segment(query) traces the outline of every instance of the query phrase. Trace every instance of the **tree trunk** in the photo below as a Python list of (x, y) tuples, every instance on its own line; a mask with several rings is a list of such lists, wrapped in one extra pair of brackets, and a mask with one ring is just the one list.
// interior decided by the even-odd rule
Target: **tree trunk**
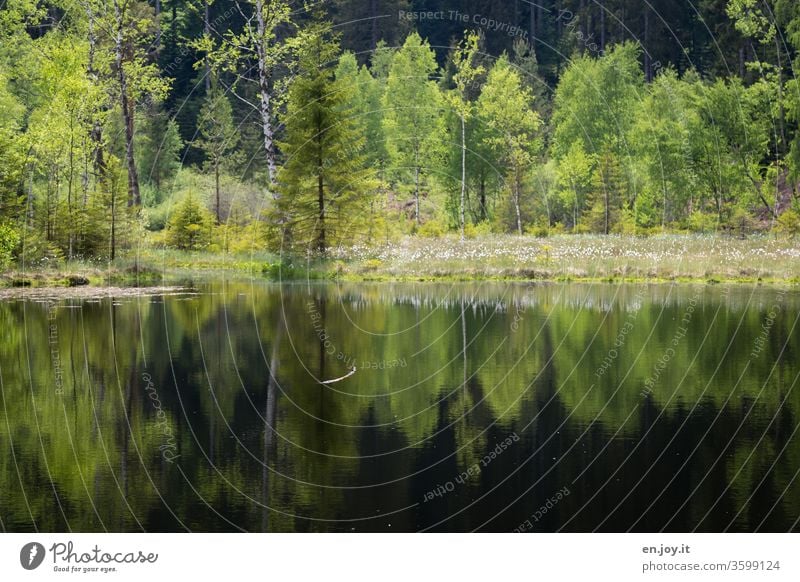
[(135, 162), (134, 145), (134, 117), (133, 104), (128, 95), (128, 80), (124, 68), (124, 52), (125, 48), (123, 44), (124, 15), (118, 0), (114, 0), (115, 17), (116, 21), (115, 40), (115, 62), (120, 92), (121, 106), (124, 119), (126, 144), (126, 162), (128, 173), (128, 206), (137, 207), (141, 205), (141, 201), (137, 171)]
[[(90, 139), (93, 145), (92, 152), (92, 162), (94, 171), (101, 183), (105, 177), (105, 163), (102, 146), (102, 127), (99, 121), (95, 118), (90, 133)], [(88, 33), (88, 40), (89, 44), (87, 70), (87, 76), (92, 83), (97, 83), (98, 75), (94, 65), (97, 40), (94, 29), (94, 14), (92, 10), (91, 3), (87, 3)], [(86, 196), (88, 192), (88, 174), (84, 179), (84, 207), (87, 203)]]
[(370, 8), (371, 30), (371, 50), (375, 50), (379, 41), (378, 36), (378, 20), (379, 16), (378, 11), (378, 0), (370, 0)]
[(786, 150), (785, 145), (786, 141), (785, 130), (785, 112), (783, 94), (783, 77), (781, 51), (779, 34), (776, 34), (775, 37), (777, 65), (777, 75), (778, 73), (777, 85), (778, 93), (777, 100), (779, 107), (778, 126), (778, 139), (777, 150), (779, 155), (784, 154)]
[(521, 219), (520, 200), (520, 192), (521, 186), (520, 181), (519, 170), (515, 170), (514, 193), (514, 202), (516, 215), (518, 235), (523, 235)]
[(220, 181), (219, 162), (217, 159), (214, 165), (215, 177), (215, 183), (216, 205), (216, 221), (217, 225), (221, 224), (221, 218), (220, 195)]
[(465, 209), (466, 187), (466, 139), (465, 118), (462, 112), (460, 117), (461, 125), (461, 184), (460, 207), (460, 233), (463, 241), (465, 234)]
[[(317, 178), (318, 196), (318, 230), (317, 249), (321, 254), (325, 254), (326, 250), (326, 238), (325, 215), (324, 182), (322, 168), (322, 156), (320, 150), (318, 160)], [(319, 135), (321, 138), (321, 132)]]
[(154, 51), (156, 54), (159, 52), (161, 43), (161, 0), (155, 0), (154, 6), (155, 18), (156, 32), (156, 36), (154, 42)]
[(418, 226), (420, 223), (420, 210), (419, 187), (419, 176), (420, 170), (418, 165), (415, 166), (415, 187), (414, 191), (415, 209), (415, 219)]
[[(204, 64), (205, 76), (204, 83), (206, 94), (210, 93), (210, 77), (211, 79), (210, 63), (207, 55), (204, 59)], [(209, 6), (208, 0), (204, 0), (204, 35), (208, 38), (210, 35)]]
[(255, 0), (256, 11), (257, 31), (258, 36), (256, 44), (258, 65), (258, 77), (260, 96), (260, 109), (266, 159), (268, 172), (268, 177), (270, 188), (274, 187), (277, 171), (274, 141), (274, 131), (272, 117), (272, 109), (270, 83), (272, 72), (267, 62), (267, 54), (270, 47), (266, 35), (266, 22), (264, 18), (264, 0)]
[(116, 243), (116, 190), (116, 180), (112, 178), (111, 205), (111, 240), (110, 259), (113, 263), (115, 259)]
[(480, 179), (480, 186), (479, 184), (480, 192), (480, 204), (481, 220), (483, 221), (487, 220), (488, 216), (486, 199), (485, 180), (485, 176), (482, 172)]
[(649, 13), (646, 6), (643, 6), (644, 16), (644, 30), (643, 34), (644, 42), (644, 58), (645, 78), (647, 83), (652, 82), (652, 74), (651, 59), (648, 48), (649, 44)]
[(600, 16), (600, 48), (601, 54), (604, 54), (605, 50), (606, 33), (605, 20), (605, 13), (606, 9), (604, 0), (599, 0)]

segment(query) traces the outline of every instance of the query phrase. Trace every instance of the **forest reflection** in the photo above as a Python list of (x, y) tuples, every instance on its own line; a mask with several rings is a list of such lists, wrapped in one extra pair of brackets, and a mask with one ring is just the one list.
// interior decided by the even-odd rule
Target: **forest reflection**
[(33, 301), (22, 299), (0, 303), (5, 340), (0, 348), (1, 393), (0, 512), (6, 531), (321, 531), (514, 530), (565, 486), (571, 492), (532, 524), (538, 531), (795, 530), (800, 513), (799, 454), (797, 434), (800, 295), (796, 291), (746, 286), (447, 284), (273, 284), (227, 281), (197, 284), (188, 294), (88, 300)]

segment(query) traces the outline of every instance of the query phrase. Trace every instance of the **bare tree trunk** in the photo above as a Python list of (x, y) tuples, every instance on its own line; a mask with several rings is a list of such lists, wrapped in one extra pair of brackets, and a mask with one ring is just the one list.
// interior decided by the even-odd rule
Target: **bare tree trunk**
[(111, 204), (111, 240), (110, 259), (113, 263), (115, 259), (116, 243), (116, 192), (117, 188), (116, 179), (112, 179)]
[(785, 112), (783, 94), (783, 76), (781, 52), (779, 34), (775, 34), (777, 66), (777, 72), (778, 76), (777, 83), (778, 94), (777, 101), (779, 106), (778, 133), (779, 131), (777, 150), (779, 154), (783, 154), (786, 150), (785, 145), (786, 141), (785, 130)]
[[(206, 94), (210, 93), (210, 77), (211, 79), (210, 63), (207, 55), (204, 60), (205, 79), (204, 83)], [(208, 0), (204, 0), (204, 35), (208, 38), (210, 35), (209, 8)]]
[(414, 191), (415, 207), (415, 219), (418, 226), (420, 223), (420, 211), (419, 188), (419, 175), (420, 171), (418, 165), (415, 165), (415, 187)]
[[(90, 138), (93, 144), (92, 157), (93, 168), (99, 180), (103, 181), (105, 177), (105, 163), (102, 145), (102, 127), (99, 120), (95, 119), (90, 132)], [(87, 75), (92, 83), (97, 83), (98, 75), (94, 65), (95, 61), (96, 47), (97, 40), (94, 29), (95, 20), (91, 3), (87, 3), (88, 33), (88, 39), (89, 45), (87, 69)], [(88, 192), (88, 175), (84, 176), (84, 207), (87, 203), (86, 197)]]
[(216, 222), (218, 226), (221, 222), (221, 217), (220, 194), (220, 178), (219, 163), (219, 159), (217, 159), (214, 164), (215, 176), (215, 183), (216, 205)]
[(533, 52), (534, 41), (536, 36), (537, 31), (536, 26), (537, 23), (536, 18), (536, 8), (533, 3), (529, 3), (530, 12), (529, 15), (529, 43), (531, 47), (531, 52)]
[[(323, 165), (321, 147), (318, 153), (317, 184), (318, 192), (318, 230), (317, 249), (323, 255), (326, 251), (325, 204), (324, 192)], [(322, 137), (320, 132), (319, 136)]]
[(270, 49), (266, 34), (266, 22), (264, 16), (264, 0), (255, 0), (258, 38), (256, 44), (257, 51), (260, 100), (260, 109), (265, 151), (270, 189), (274, 185), (277, 171), (274, 142), (274, 130), (272, 116), (272, 109), (270, 83), (272, 72), (267, 62), (267, 54)]
[(480, 204), (481, 220), (486, 220), (488, 217), (486, 198), (486, 191), (485, 176), (482, 172), (480, 180)]
[(371, 29), (371, 48), (373, 51), (376, 49), (378, 41), (378, 17), (379, 19), (378, 10), (378, 0), (370, 0), (370, 7)]
[(124, 119), (126, 144), (126, 161), (128, 173), (128, 206), (141, 206), (141, 200), (134, 151), (134, 117), (133, 104), (129, 97), (128, 90), (128, 80), (124, 68), (124, 54), (125, 48), (123, 43), (124, 17), (124, 9), (120, 5), (119, 0), (114, 0), (114, 5), (116, 25), (115, 36), (115, 62), (120, 92), (121, 107)]
[(156, 54), (160, 51), (161, 39), (161, 0), (155, 0), (154, 6), (156, 25), (156, 36), (154, 42), (154, 51)]
[(463, 241), (465, 234), (465, 209), (466, 187), (466, 140), (465, 117), (463, 112), (460, 117), (461, 127), (461, 184), (460, 207), (460, 233)]
[(523, 235), (521, 219), (520, 200), (520, 192), (521, 186), (520, 182), (519, 169), (515, 170), (514, 191), (514, 202), (516, 215), (518, 235)]
[(602, 55), (605, 51), (606, 32), (605, 21), (605, 13), (606, 9), (604, 0), (599, 0), (600, 16), (600, 49)]
[(69, 228), (68, 245), (68, 257), (70, 261), (73, 257), (74, 223), (72, 211), (72, 197), (74, 173), (74, 138), (73, 121), (74, 117), (70, 113), (70, 139), (68, 160), (69, 168), (67, 186), (68, 230)]
[(646, 5), (643, 6), (644, 16), (644, 31), (643, 35), (644, 39), (644, 58), (645, 78), (648, 83), (652, 82), (652, 74), (651, 59), (649, 51), (649, 13)]

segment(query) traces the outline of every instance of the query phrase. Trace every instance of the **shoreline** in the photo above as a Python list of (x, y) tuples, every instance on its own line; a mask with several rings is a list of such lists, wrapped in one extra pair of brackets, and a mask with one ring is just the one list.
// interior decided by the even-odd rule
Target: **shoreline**
[(113, 265), (74, 262), (55, 267), (10, 270), (0, 275), (0, 288), (46, 288), (139, 286), (150, 287), (212, 277), (287, 282), (301, 281), (384, 282), (489, 282), (741, 284), (800, 287), (800, 247), (795, 240), (763, 237), (743, 239), (715, 236), (667, 235), (654, 237), (569, 235), (545, 238), (496, 235), (488, 237), (461, 240), (456, 235), (436, 238), (408, 237), (383, 244), (332, 249), (324, 259), (282, 256), (261, 251), (236, 255), (149, 249), (121, 258)]

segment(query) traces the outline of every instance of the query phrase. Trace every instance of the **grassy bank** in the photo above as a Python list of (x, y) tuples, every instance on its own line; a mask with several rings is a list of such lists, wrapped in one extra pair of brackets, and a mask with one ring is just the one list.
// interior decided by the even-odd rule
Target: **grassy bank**
[(521, 237), (508, 235), (462, 240), (452, 236), (430, 239), (408, 237), (396, 243), (369, 248), (361, 247), (337, 250), (329, 269), (344, 278), (390, 280), (433, 279), (480, 280), (485, 279), (582, 280), (730, 281), (800, 283), (800, 244), (794, 240), (763, 237), (746, 239), (712, 236), (668, 235), (643, 238), (627, 236), (568, 235), (545, 238)]
[(409, 237), (379, 245), (332, 248), (327, 259), (312, 261), (264, 252), (236, 255), (151, 249), (119, 259), (112, 264), (77, 263), (8, 271), (0, 277), (1, 286), (152, 285), (168, 280), (213, 276), (241, 276), (272, 280), (321, 279), (368, 280), (372, 281), (435, 280), (658, 281), (751, 282), (800, 284), (800, 244), (795, 240), (763, 237), (746, 239), (712, 236), (667, 235), (644, 238), (625, 236), (568, 235), (545, 238), (496, 236), (461, 240), (456, 236), (433, 238)]

